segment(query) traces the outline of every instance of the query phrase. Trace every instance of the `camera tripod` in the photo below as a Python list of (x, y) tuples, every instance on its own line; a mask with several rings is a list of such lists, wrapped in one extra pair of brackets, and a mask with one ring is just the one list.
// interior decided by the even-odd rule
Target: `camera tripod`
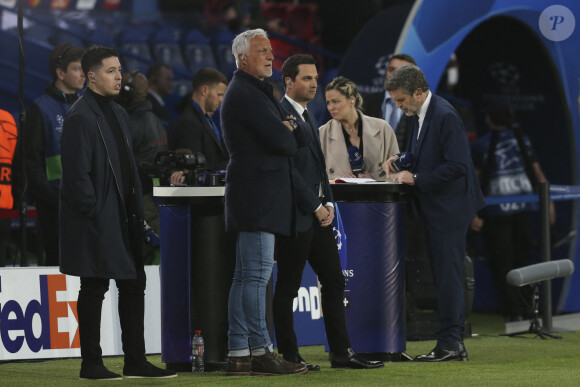
[(530, 285), (534, 287), (533, 296), (533, 315), (530, 321), (530, 325), (528, 330), (510, 333), (508, 334), (502, 334), (499, 336), (506, 336), (511, 337), (520, 336), (526, 334), (533, 334), (540, 337), (541, 339), (545, 340), (549, 337), (555, 339), (562, 339), (562, 336), (555, 335), (549, 332), (544, 330), (540, 322), (539, 313), (539, 283), (535, 283)]

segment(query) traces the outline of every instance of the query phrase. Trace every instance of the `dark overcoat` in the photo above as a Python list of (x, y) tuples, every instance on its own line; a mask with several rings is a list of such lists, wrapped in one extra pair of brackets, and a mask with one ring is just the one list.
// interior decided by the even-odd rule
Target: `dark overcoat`
[(286, 119), (286, 115), (272, 93), (272, 86), (242, 71), (236, 71), (226, 91), (221, 108), (221, 121), (225, 140), (230, 156), (230, 160), (227, 167), (225, 195), (225, 208), (226, 226), (228, 230), (243, 231), (263, 231), (286, 236), (295, 235), (296, 229), (295, 215), (296, 209), (294, 187), (292, 176), (292, 157), (298, 148), (308, 143), (312, 137), (307, 124), (299, 119), (297, 130), (291, 131), (281, 122)]
[(62, 273), (75, 276), (120, 279), (129, 279), (136, 278), (137, 268), (143, 265), (141, 254), (143, 242), (143, 208), (141, 188), (131, 146), (127, 112), (120, 106), (113, 102), (113, 109), (123, 132), (123, 137), (127, 146), (131, 172), (130, 193), (123, 192), (123, 186), (119, 153), (112, 131), (96, 101), (89, 91), (85, 90), (82, 97), (71, 107), (65, 119), (61, 138), (62, 154), (62, 176), (60, 196), (60, 269)]

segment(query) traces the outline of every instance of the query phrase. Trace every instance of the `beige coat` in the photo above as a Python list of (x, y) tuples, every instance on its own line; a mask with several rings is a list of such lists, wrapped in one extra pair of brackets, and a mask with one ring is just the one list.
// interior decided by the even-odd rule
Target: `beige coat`
[[(375, 180), (386, 180), (386, 176), (380, 177), (378, 175), (382, 170), (380, 165), (387, 160), (390, 156), (399, 152), (398, 146), (394, 131), (385, 120), (367, 116), (359, 111), (359, 114), (362, 119), (362, 130), (363, 156), (365, 164), (365, 172), (369, 172)], [(319, 128), (319, 132), (322, 149), (325, 159), (328, 176), (332, 180), (352, 173), (345, 140), (340, 122), (334, 119), (332, 119)]]

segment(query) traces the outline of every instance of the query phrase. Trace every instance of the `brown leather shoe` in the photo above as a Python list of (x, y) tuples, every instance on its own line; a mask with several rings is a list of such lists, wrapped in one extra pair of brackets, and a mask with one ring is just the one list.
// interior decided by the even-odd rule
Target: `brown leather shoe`
[(227, 362), (226, 375), (228, 376), (251, 375), (251, 367), (252, 361), (250, 356), (234, 357), (227, 357)]
[(251, 363), (252, 375), (270, 375), (293, 374), (305, 374), (309, 371), (306, 366), (302, 364), (291, 363), (278, 356), (274, 351), (261, 356), (252, 357)]

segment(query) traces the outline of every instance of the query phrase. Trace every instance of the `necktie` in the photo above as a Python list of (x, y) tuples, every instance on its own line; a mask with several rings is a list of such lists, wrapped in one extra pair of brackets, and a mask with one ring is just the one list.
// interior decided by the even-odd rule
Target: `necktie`
[[(310, 126), (312, 128), (313, 134), (317, 140), (319, 137), (319, 136), (317, 128), (314, 128), (314, 125), (313, 125), (311, 120), (310, 119), (308, 111), (305, 109), (302, 115), (304, 119)], [(319, 142), (319, 140), (316, 141)]]
[(217, 137), (219, 143), (220, 141), (221, 143), (221, 136), (216, 124), (215, 124), (210, 116), (206, 114), (205, 116), (208, 122), (213, 129)]
[[(314, 137), (316, 141), (316, 153), (319, 160), (324, 160), (324, 156), (321, 152), (319, 134), (317, 128), (315, 128), (311, 121), (307, 110), (305, 109), (302, 115), (304, 119), (309, 125), (312, 129)], [(322, 182), (324, 181), (323, 166), (317, 168), (320, 172), (320, 179), (321, 183), (319, 187), (319, 198), (324, 196), (323, 188), (324, 184)]]
[(413, 128), (413, 129), (410, 147), (410, 152), (414, 154), (417, 142), (419, 123), (418, 117), (419, 116), (416, 115), (412, 116)]

